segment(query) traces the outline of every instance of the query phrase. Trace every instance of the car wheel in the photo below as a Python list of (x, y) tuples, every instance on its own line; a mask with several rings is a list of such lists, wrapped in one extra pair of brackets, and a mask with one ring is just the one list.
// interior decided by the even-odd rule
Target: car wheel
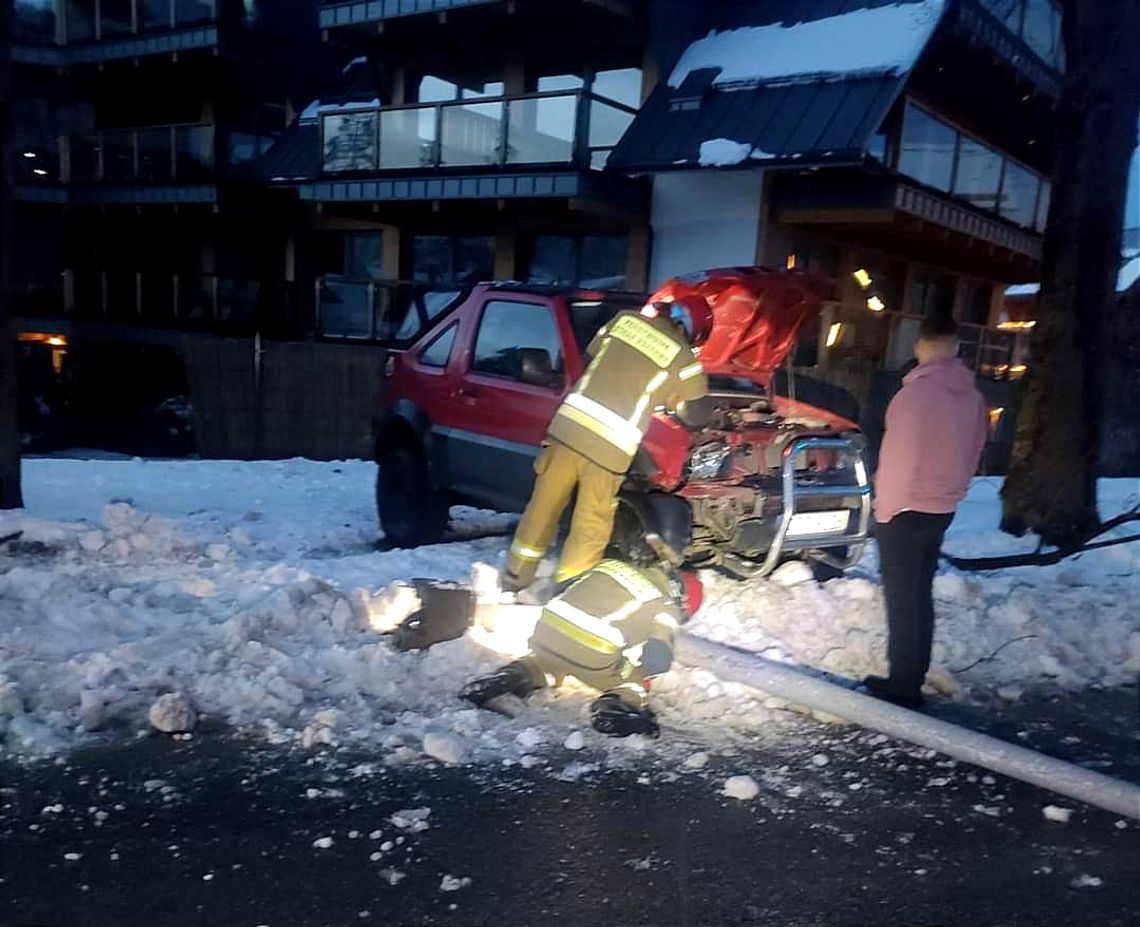
[(442, 538), (447, 525), (448, 507), (432, 486), (426, 460), (417, 449), (407, 445), (398, 445), (385, 450), (380, 457), (377, 478), (376, 495), (379, 518), (386, 542), (397, 547), (408, 547), (437, 542)]

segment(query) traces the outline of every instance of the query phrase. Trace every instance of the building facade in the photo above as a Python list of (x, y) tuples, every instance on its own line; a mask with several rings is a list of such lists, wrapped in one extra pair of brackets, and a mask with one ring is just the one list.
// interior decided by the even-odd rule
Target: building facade
[[(872, 434), (925, 314), (948, 311), (963, 323), (965, 356), (992, 394), (996, 425), (1010, 419), (1031, 318), (1009, 316), (1003, 290), (1036, 279), (1052, 169), (1053, 117), (1063, 71), (1058, 10), (1047, 0), (774, 0), (692, 3), (682, 0), (336, 0), (264, 21), (244, 2), (204, 23), (181, 23), (179, 11), (194, 4), (129, 0), (131, 30), (117, 32), (116, 19), (71, 42), (73, 5), (110, 17), (115, 3), (27, 3), (64, 13), (38, 28), (54, 37), (16, 59), (63, 103), (81, 106), (96, 142), (72, 141), (22, 199), (43, 229), (45, 263), (24, 287), (26, 331), (46, 333), (92, 318), (115, 337), (164, 337), (180, 354), (205, 454), (368, 454), (366, 405), (384, 341), (399, 325), (417, 287), (446, 291), (489, 278), (643, 291), (671, 276), (713, 266), (761, 264), (813, 272), (835, 281), (835, 303), (803, 346), (785, 389), (860, 419)], [(311, 70), (311, 92), (266, 63), (301, 54), (338, 64)], [(193, 87), (200, 109), (156, 126), (154, 114), (173, 111), (174, 85)], [(189, 153), (210, 125), (211, 176)], [(124, 49), (121, 59), (89, 60), (102, 47)], [(168, 14), (152, 35), (147, 25), (150, 7)], [(284, 421), (307, 407), (312, 413), (299, 429)], [(262, 100), (276, 106), (269, 121), (253, 114)], [(259, 36), (261, 55), (242, 46)], [(66, 113), (69, 136), (79, 115)]]

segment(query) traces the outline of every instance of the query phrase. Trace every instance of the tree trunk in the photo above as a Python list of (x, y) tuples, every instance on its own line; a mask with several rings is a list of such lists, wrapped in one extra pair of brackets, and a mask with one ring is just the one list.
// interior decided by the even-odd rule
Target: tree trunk
[(1052, 197), (1042, 256), (1040, 304), (1009, 470), (1003, 489), (1002, 529), (1016, 535), (1032, 529), (1046, 543), (1066, 547), (1078, 544), (1099, 525), (1096, 503), (1096, 473), (1105, 391), (1106, 350), (1121, 255), (1123, 214), (1130, 158), (1136, 145), (1140, 103), (1140, 56), (1135, 45), (1140, 32), (1140, 0), (1117, 0), (1108, 6), (1097, 0), (1069, 0), (1064, 4), (1063, 29), (1067, 68), (1058, 114), (1059, 139)]
[(15, 332), (11, 314), (10, 268), (12, 241), (12, 223), (11, 219), (12, 185), (13, 106), (11, 71), (11, 52), (12, 0), (0, 0), (0, 509), (17, 508), (23, 506), (20, 473), (20, 441), (16, 371)]

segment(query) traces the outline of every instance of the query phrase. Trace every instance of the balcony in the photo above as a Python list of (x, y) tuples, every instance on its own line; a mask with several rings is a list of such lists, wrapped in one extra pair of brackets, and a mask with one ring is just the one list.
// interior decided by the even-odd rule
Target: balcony
[(600, 170), (605, 167), (609, 155), (637, 113), (632, 107), (582, 91), (573, 91), (363, 109), (358, 107), (327, 111), (321, 114), (321, 162), (323, 174), (370, 174), (389, 171), (433, 171), (441, 169), (498, 169), (541, 165)]
[(959, 0), (952, 7), (947, 20), (948, 28), (972, 42), (978, 42), (1016, 70), (1021, 77), (1039, 91), (1053, 98), (1059, 96), (1065, 65), (1060, 8), (1050, 0)]
[(256, 25), (256, 14), (239, 0), (15, 0), (13, 60), (25, 63), (59, 66), (94, 64), (120, 59), (132, 59), (147, 55), (217, 48), (219, 44), (219, 27), (231, 25), (241, 28)]
[(320, 27), (324, 29), (379, 22), (403, 17), (435, 13), (439, 14), (466, 7), (494, 4), (504, 5), (504, 0), (356, 0), (350, 3), (343, 0), (323, 0), (320, 12)]

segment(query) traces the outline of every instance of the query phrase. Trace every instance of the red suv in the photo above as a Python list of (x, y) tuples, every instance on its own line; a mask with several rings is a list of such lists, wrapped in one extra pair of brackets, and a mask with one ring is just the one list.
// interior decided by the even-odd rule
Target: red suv
[[(772, 378), (794, 345), (796, 330), (820, 311), (822, 290), (803, 275), (746, 268), (717, 271), (669, 283), (657, 296), (691, 289), (707, 297), (714, 310), (714, 332), (699, 355), (708, 373), (716, 410), (709, 425), (695, 433), (662, 412), (653, 421), (623, 488), (612, 543), (615, 553), (637, 559), (645, 555), (645, 530), (657, 530), (693, 565), (720, 566), (740, 576), (768, 573), (789, 556), (805, 555), (834, 569), (843, 569), (856, 559), (867, 534), (870, 492), (855, 424), (825, 411), (772, 394)], [(452, 502), (519, 513), (527, 503), (534, 478), (532, 465), (554, 412), (585, 367), (584, 349), (598, 329), (619, 311), (639, 309), (643, 296), (500, 283), (481, 284), (461, 293), (419, 295), (404, 319), (385, 364), (374, 417), (378, 510), (387, 540), (401, 547), (440, 540)]]

